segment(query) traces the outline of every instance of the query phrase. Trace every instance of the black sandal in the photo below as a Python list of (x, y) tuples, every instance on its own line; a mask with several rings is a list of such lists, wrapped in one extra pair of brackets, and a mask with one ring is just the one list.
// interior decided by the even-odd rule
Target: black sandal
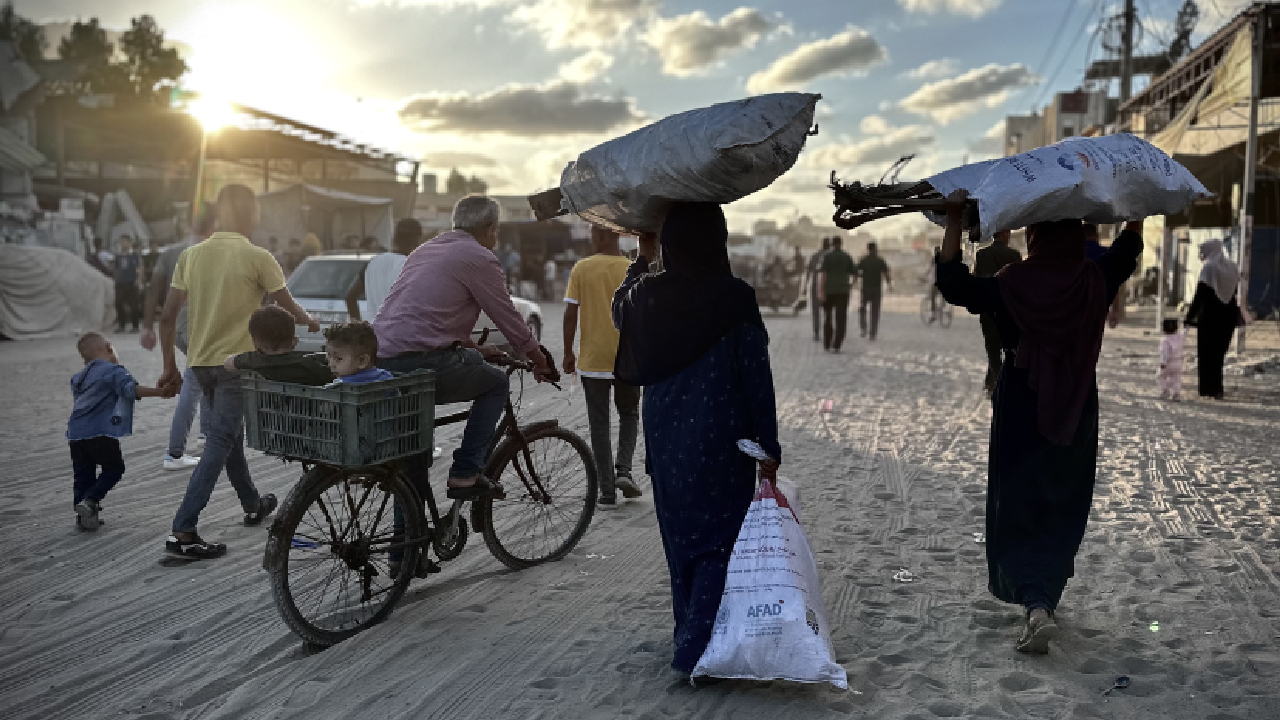
[(482, 475), (478, 475), (473, 485), (461, 487), (447, 487), (447, 498), (458, 500), (474, 500), (489, 496), (495, 499), (505, 499), (505, 493), (500, 484)]

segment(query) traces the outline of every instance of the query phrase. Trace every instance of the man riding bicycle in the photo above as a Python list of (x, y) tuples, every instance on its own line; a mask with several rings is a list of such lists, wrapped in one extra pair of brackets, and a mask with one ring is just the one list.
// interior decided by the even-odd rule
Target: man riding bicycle
[(470, 334), (482, 310), (491, 318), (516, 353), (528, 357), (535, 367), (534, 375), (538, 382), (554, 379), (555, 373), (511, 300), (500, 263), (492, 251), (498, 240), (500, 209), (495, 200), (475, 195), (461, 198), (453, 209), (453, 229), (423, 244), (410, 254), (373, 323), (378, 340), (378, 366), (397, 373), (429, 368), (436, 373), (436, 403), (473, 402), (460, 446), (455, 450), (447, 484), (449, 498), (466, 500), (482, 497), (498, 488), (494, 481), (481, 475), (486, 455), (509, 394), (508, 375), (485, 360), (503, 354), (494, 347), (475, 345)]

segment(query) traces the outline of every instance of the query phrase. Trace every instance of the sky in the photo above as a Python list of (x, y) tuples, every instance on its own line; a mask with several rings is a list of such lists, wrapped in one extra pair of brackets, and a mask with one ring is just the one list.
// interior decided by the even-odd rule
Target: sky
[[(150, 13), (185, 54), (191, 69), (184, 86), (333, 130), (425, 161), (423, 171), (445, 176), (452, 168), (487, 179), (494, 194), (527, 194), (556, 185), (563, 166), (590, 147), (671, 114), (761, 93), (793, 90), (820, 93), (817, 136), (811, 138), (796, 167), (772, 186), (727, 208), (732, 229), (742, 231), (763, 217), (785, 223), (805, 214), (823, 222), (833, 210), (826, 180), (834, 169), (842, 179), (876, 180), (901, 154), (917, 154), (901, 179), (913, 179), (1000, 153), (1004, 116), (1041, 107), (1054, 93), (1078, 88), (1087, 62), (1106, 56), (1095, 33), (1101, 21), (1119, 10), (1116, 0), (530, 0), (17, 0), (15, 9), (33, 21), (55, 23), (97, 16), (107, 28), (126, 29), (132, 16)], [(1144, 51), (1162, 46), (1181, 0), (1137, 0)], [(1202, 0), (1196, 42), (1231, 18), (1249, 0)], [(911, 232), (918, 218), (877, 222), (878, 233)]]

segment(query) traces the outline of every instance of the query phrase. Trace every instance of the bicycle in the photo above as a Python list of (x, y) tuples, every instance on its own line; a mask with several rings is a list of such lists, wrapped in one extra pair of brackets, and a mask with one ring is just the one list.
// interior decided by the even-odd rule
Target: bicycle
[[(441, 561), (453, 560), (462, 552), (472, 528), (481, 533), (492, 556), (514, 571), (565, 557), (588, 529), (595, 507), (598, 479), (589, 446), (581, 437), (550, 420), (520, 426), (516, 406), (508, 396), (503, 418), (489, 447), (484, 474), (504, 489), (482, 497), (455, 501), (442, 517), (428, 482), (418, 488), (408, 479), (406, 456), (374, 464), (351, 467), (311, 461), (304, 457), (284, 457), (304, 462), (304, 473), (283, 504), (270, 528), (262, 566), (270, 573), (273, 600), (285, 623), (302, 639), (319, 646), (331, 646), (387, 619), (415, 576), (424, 577), (419, 560), (429, 543)], [(532, 363), (506, 358), (508, 378), (518, 371), (533, 372)], [(432, 421), (431, 428), (462, 422), (471, 414), (465, 411)], [(432, 433), (427, 431), (426, 443), (416, 443), (427, 455), (416, 455), (409, 461), (429, 465)], [(434, 562), (425, 562), (429, 572), (439, 571)], [(463, 511), (469, 503), (470, 528)]]
[(928, 292), (921, 298), (920, 315), (923, 324), (929, 326), (935, 322), (944, 329), (951, 326), (954, 312), (952, 307), (939, 294), (932, 302)]

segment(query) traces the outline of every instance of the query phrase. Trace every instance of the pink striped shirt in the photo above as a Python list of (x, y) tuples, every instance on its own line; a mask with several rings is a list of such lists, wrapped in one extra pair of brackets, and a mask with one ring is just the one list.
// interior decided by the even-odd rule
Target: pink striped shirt
[(456, 341), (467, 342), (482, 310), (491, 318), (517, 354), (522, 355), (536, 349), (538, 344), (511, 300), (499, 261), (492, 252), (481, 245), (468, 233), (455, 230), (444, 233), (420, 246), (410, 254), (372, 324), (378, 339), (380, 357), (389, 357), (407, 352), (428, 351), (449, 346)]

